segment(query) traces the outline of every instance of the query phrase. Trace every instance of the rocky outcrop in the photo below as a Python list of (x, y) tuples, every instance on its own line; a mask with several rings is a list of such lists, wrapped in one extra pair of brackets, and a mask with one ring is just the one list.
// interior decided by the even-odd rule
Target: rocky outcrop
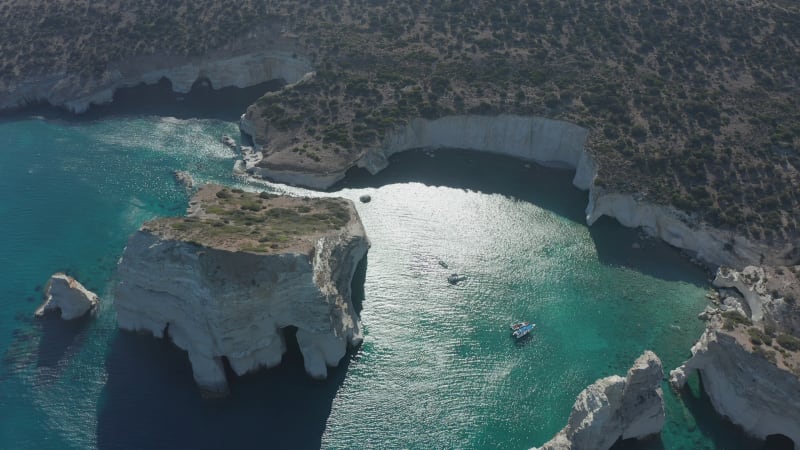
[(195, 184), (193, 177), (187, 172), (178, 170), (173, 172), (173, 175), (176, 181), (188, 190), (193, 189)]
[(198, 79), (208, 83), (214, 88), (233, 87), (247, 87), (275, 79), (281, 79), (291, 84), (312, 70), (310, 61), (298, 53), (295, 39), (285, 36), (281, 31), (280, 24), (274, 24), (271, 29), (255, 30), (239, 42), (209, 52), (201, 56), (152, 55), (136, 57), (110, 64), (101, 77), (96, 79), (68, 73), (57, 73), (35, 78), (19, 80), (0, 92), (0, 110), (14, 109), (29, 103), (46, 102), (56, 106), (61, 106), (78, 113), (86, 111), (90, 105), (108, 103), (117, 89), (142, 84), (154, 84), (165, 78), (171, 81), (174, 92), (187, 93)]
[(589, 226), (603, 216), (613, 217), (627, 227), (642, 227), (648, 234), (694, 254), (698, 259), (714, 265), (725, 265), (741, 268), (749, 264), (790, 264), (797, 258), (795, 245), (790, 243), (776, 248), (708, 226), (671, 207), (649, 203), (642, 195), (610, 192), (593, 184), (599, 167), (585, 147), (589, 131), (585, 128), (567, 122), (542, 118), (511, 115), (486, 116), (478, 115), (449, 116), (433, 120), (418, 118), (388, 133), (381, 145), (348, 159), (316, 163), (271, 143), (267, 143), (266, 135), (259, 131), (266, 126), (248, 110), (239, 123), (242, 132), (253, 137), (257, 151), (262, 152), (257, 160), (242, 164), (251, 175), (276, 181), (325, 190), (342, 179), (352, 166), (362, 167), (374, 174), (386, 167), (391, 154), (413, 149), (430, 148), (467, 149), (504, 155), (540, 164), (575, 169), (573, 184), (580, 189), (589, 190), (586, 219)]
[(787, 243), (777, 248), (761, 243), (751, 241), (744, 237), (699, 223), (684, 213), (668, 206), (651, 204), (635, 194), (607, 192), (603, 189), (593, 186), (590, 190), (589, 201), (586, 211), (589, 226), (603, 215), (617, 219), (622, 225), (630, 227), (642, 227), (649, 235), (657, 237), (674, 246), (692, 252), (697, 259), (716, 265), (724, 265), (739, 268), (752, 264), (782, 265), (792, 263), (796, 258), (795, 244)]
[(566, 426), (550, 441), (541, 446), (538, 450), (578, 450), (583, 449), (602, 450), (610, 448), (619, 439), (640, 439), (660, 433), (665, 421), (664, 408), (661, 386), (663, 371), (660, 359), (652, 351), (647, 351), (635, 361), (625, 377), (612, 376), (598, 380), (579, 394), (574, 405)]
[[(118, 269), (120, 282), (117, 287), (115, 304), (119, 326), (124, 329), (148, 331), (157, 337), (167, 337), (188, 352), (196, 382), (206, 393), (223, 394), (228, 390), (223, 359), (237, 375), (279, 364), (286, 349), (284, 329), (296, 326), (296, 338), (304, 358), (306, 371), (314, 378), (326, 378), (327, 367), (338, 365), (349, 345), (358, 345), (362, 338), (360, 320), (351, 300), (351, 281), (357, 266), (366, 254), (369, 244), (352, 202), (332, 199), (305, 199), (232, 192), (217, 186), (205, 186), (192, 198), (191, 216), (183, 221), (164, 219), (148, 223), (130, 238)], [(324, 211), (343, 220), (332, 226)], [(254, 232), (262, 232), (262, 238), (250, 240)], [(273, 245), (254, 246), (271, 238)], [(228, 203), (211, 203), (211, 198)], [(308, 223), (319, 219), (320, 226)], [(245, 215), (240, 211), (255, 211)]]
[(748, 266), (739, 271), (726, 267), (722, 267), (717, 271), (713, 284), (719, 288), (732, 288), (739, 292), (746, 303), (749, 310), (749, 317), (755, 322), (763, 322), (767, 325), (800, 337), (800, 281), (795, 273), (800, 273), (800, 266), (790, 267), (774, 267)]
[(86, 289), (83, 285), (73, 278), (63, 273), (55, 273), (49, 280), (44, 291), (45, 302), (35, 311), (35, 316), (40, 317), (48, 313), (59, 311), (63, 320), (72, 320), (83, 316), (87, 313), (95, 308), (99, 302), (98, 296), (92, 292)]
[[(680, 367), (670, 372), (670, 384), (677, 389), (682, 388), (690, 374), (695, 371), (699, 372), (704, 389), (716, 411), (744, 429), (750, 435), (763, 439), (774, 434), (781, 434), (791, 439), (797, 447), (800, 443), (800, 378), (796, 375), (766, 358), (770, 351), (756, 350), (741, 333), (722, 331), (722, 317), (714, 316), (700, 339), (691, 349), (692, 357)], [(781, 356), (782, 362), (789, 358)]]

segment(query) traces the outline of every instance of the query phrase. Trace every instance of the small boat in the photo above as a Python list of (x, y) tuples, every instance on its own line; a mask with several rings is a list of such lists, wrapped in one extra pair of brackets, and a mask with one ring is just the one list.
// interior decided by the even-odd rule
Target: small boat
[(529, 325), (529, 322), (518, 322), (510, 325), (511, 330), (513, 331), (525, 326)]
[(468, 278), (464, 275), (459, 275), (458, 273), (454, 273), (449, 276), (448, 277), (447, 279), (450, 284), (456, 284), (459, 282), (464, 281)]
[[(513, 330), (512, 334), (515, 338), (519, 339), (527, 335), (532, 331), (535, 326), (536, 325), (531, 323), (525, 322), (520, 323), (512, 325)], [(520, 325), (516, 328), (514, 328), (515, 325)]]

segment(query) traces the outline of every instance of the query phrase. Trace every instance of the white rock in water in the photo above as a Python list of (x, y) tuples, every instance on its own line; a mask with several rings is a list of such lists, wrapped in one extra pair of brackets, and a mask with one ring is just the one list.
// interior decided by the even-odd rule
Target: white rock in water
[(665, 417), (661, 382), (663, 371), (660, 359), (652, 351), (646, 351), (629, 370), (626, 377), (612, 376), (598, 380), (579, 394), (574, 405), (566, 426), (550, 441), (541, 446), (538, 450), (564, 450), (581, 449), (604, 450), (609, 448), (619, 439), (641, 439), (660, 433), (665, 421)]
[(59, 310), (61, 313), (61, 318), (65, 320), (72, 320), (81, 317), (94, 308), (95, 308), (99, 301), (98, 296), (92, 292), (86, 289), (83, 285), (73, 278), (63, 273), (57, 273), (52, 275), (47, 284), (44, 291), (45, 301), (35, 312), (35, 316), (40, 317), (47, 313)]

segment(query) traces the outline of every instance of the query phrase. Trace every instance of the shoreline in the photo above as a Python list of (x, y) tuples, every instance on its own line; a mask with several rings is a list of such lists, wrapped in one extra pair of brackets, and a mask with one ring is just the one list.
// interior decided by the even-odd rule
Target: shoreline
[[(740, 269), (752, 264), (789, 265), (798, 249), (787, 242), (781, 249), (751, 241), (726, 230), (717, 229), (701, 222), (693, 222), (690, 216), (670, 206), (653, 204), (646, 201), (641, 194), (608, 192), (595, 184), (598, 167), (586, 146), (589, 130), (567, 122), (544, 118), (508, 115), (488, 116), (466, 116), (447, 116), (433, 120), (417, 118), (389, 133), (380, 146), (365, 150), (355, 159), (331, 171), (320, 170), (318, 164), (303, 163), (302, 156), (289, 155), (285, 166), (270, 168), (256, 160), (247, 170), (250, 176), (322, 190), (326, 190), (344, 178), (351, 167), (362, 167), (374, 175), (388, 166), (388, 157), (396, 153), (414, 149), (432, 149), (443, 148), (473, 150), (514, 157), (522, 162), (531, 162), (546, 166), (554, 163), (575, 171), (573, 185), (588, 192), (585, 221), (590, 226), (603, 215), (614, 218), (623, 226), (642, 229), (648, 234), (689, 253), (695, 258), (712, 266), (729, 266)], [(240, 131), (254, 141), (256, 151), (272, 156), (281, 151), (271, 152), (259, 145), (254, 126), (244, 114), (240, 121)], [(297, 170), (305, 165), (305, 170)]]
[[(604, 208), (611, 208), (606, 212), (596, 213), (597, 204), (604, 205), (604, 196), (609, 195), (613, 195), (622, 196), (622, 194), (607, 194), (601, 191), (596, 191), (597, 187), (593, 183), (596, 167), (592, 170), (587, 170), (587, 167), (591, 167), (594, 162), (584, 147), (578, 161), (578, 166), (569, 166), (576, 171), (573, 181), (573, 185), (584, 190), (588, 190), (589, 198), (589, 204), (586, 209), (587, 223), (589, 226), (600, 217), (604, 215), (615, 218), (621, 224), (628, 227), (637, 227), (637, 225), (629, 225), (619, 218), (620, 212), (618, 208), (631, 208), (628, 206), (613, 206), (621, 201), (618, 196), (616, 201), (610, 203), (611, 206), (604, 206)], [(631, 194), (626, 198), (622, 197), (622, 202), (632, 203), (634, 209), (641, 207), (645, 209), (648, 206), (653, 206), (645, 203), (640, 204)], [(392, 154), (412, 149), (413, 148), (404, 148), (389, 152), (384, 152), (377, 156), (383, 156), (387, 165), (388, 163), (388, 157)], [(374, 172), (365, 164), (361, 167), (374, 174), (386, 167), (380, 167), (380, 163), (371, 166), (374, 170)], [(647, 220), (639, 213), (631, 215), (630, 222), (634, 224), (637, 220), (642, 221)], [(644, 225), (643, 229), (650, 234), (652, 232), (662, 232), (661, 227), (649, 228)], [(494, 151), (482, 150), (487, 153), (491, 153), (500, 154), (514, 157), (503, 151)], [(540, 164), (548, 161), (539, 161), (535, 159), (521, 159), (521, 161), (531, 161)], [(660, 235), (657, 234), (653, 235), (668, 243), (673, 244)], [(587, 173), (592, 182), (586, 183)], [(588, 184), (586, 188), (581, 187)], [(674, 246), (681, 248), (679, 245)]]

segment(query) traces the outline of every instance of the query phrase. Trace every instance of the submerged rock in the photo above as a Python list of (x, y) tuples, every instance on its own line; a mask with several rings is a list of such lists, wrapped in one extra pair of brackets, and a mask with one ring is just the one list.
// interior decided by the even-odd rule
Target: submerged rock
[(148, 331), (157, 337), (170, 337), (178, 347), (187, 350), (196, 382), (208, 394), (224, 394), (228, 390), (222, 358), (227, 359), (232, 370), (239, 375), (279, 364), (286, 347), (283, 329), (290, 326), (297, 327), (296, 337), (304, 359), (306, 373), (315, 378), (326, 378), (327, 367), (338, 365), (349, 345), (358, 345), (362, 339), (360, 320), (351, 300), (351, 281), (357, 266), (367, 253), (369, 243), (352, 201), (332, 198), (299, 198), (249, 193), (207, 184), (193, 197), (188, 217), (163, 219), (148, 222), (130, 238), (119, 267), (119, 280), (115, 302), (119, 326), (124, 329)]
[(467, 280), (467, 276), (456, 273), (451, 273), (453, 274), (449, 275), (447, 279), (450, 284), (457, 284), (460, 282), (465, 281)]
[(55, 273), (49, 280), (44, 291), (45, 302), (35, 311), (35, 316), (40, 317), (51, 312), (60, 311), (62, 320), (72, 320), (81, 317), (91, 310), (95, 308), (99, 301), (98, 296), (92, 292), (86, 289), (83, 285), (73, 278), (63, 273)]
[(184, 186), (186, 189), (190, 189), (194, 188), (194, 180), (192, 176), (188, 172), (182, 171), (174, 171), (173, 174), (177, 182)]
[(609, 448), (619, 439), (641, 439), (660, 433), (665, 421), (665, 417), (661, 382), (663, 371), (660, 359), (652, 351), (647, 351), (635, 361), (625, 377), (612, 376), (598, 380), (579, 394), (576, 400), (566, 426), (550, 441), (541, 446), (538, 450), (556, 450), (583, 449), (604, 450)]
[(369, 203), (371, 200), (371, 196), (366, 194), (364, 194), (360, 196), (359, 199), (362, 203)]
[(221, 142), (226, 146), (230, 148), (235, 150), (237, 147), (236, 141), (232, 138), (230, 136), (224, 135), (223, 135), (221, 139)]

